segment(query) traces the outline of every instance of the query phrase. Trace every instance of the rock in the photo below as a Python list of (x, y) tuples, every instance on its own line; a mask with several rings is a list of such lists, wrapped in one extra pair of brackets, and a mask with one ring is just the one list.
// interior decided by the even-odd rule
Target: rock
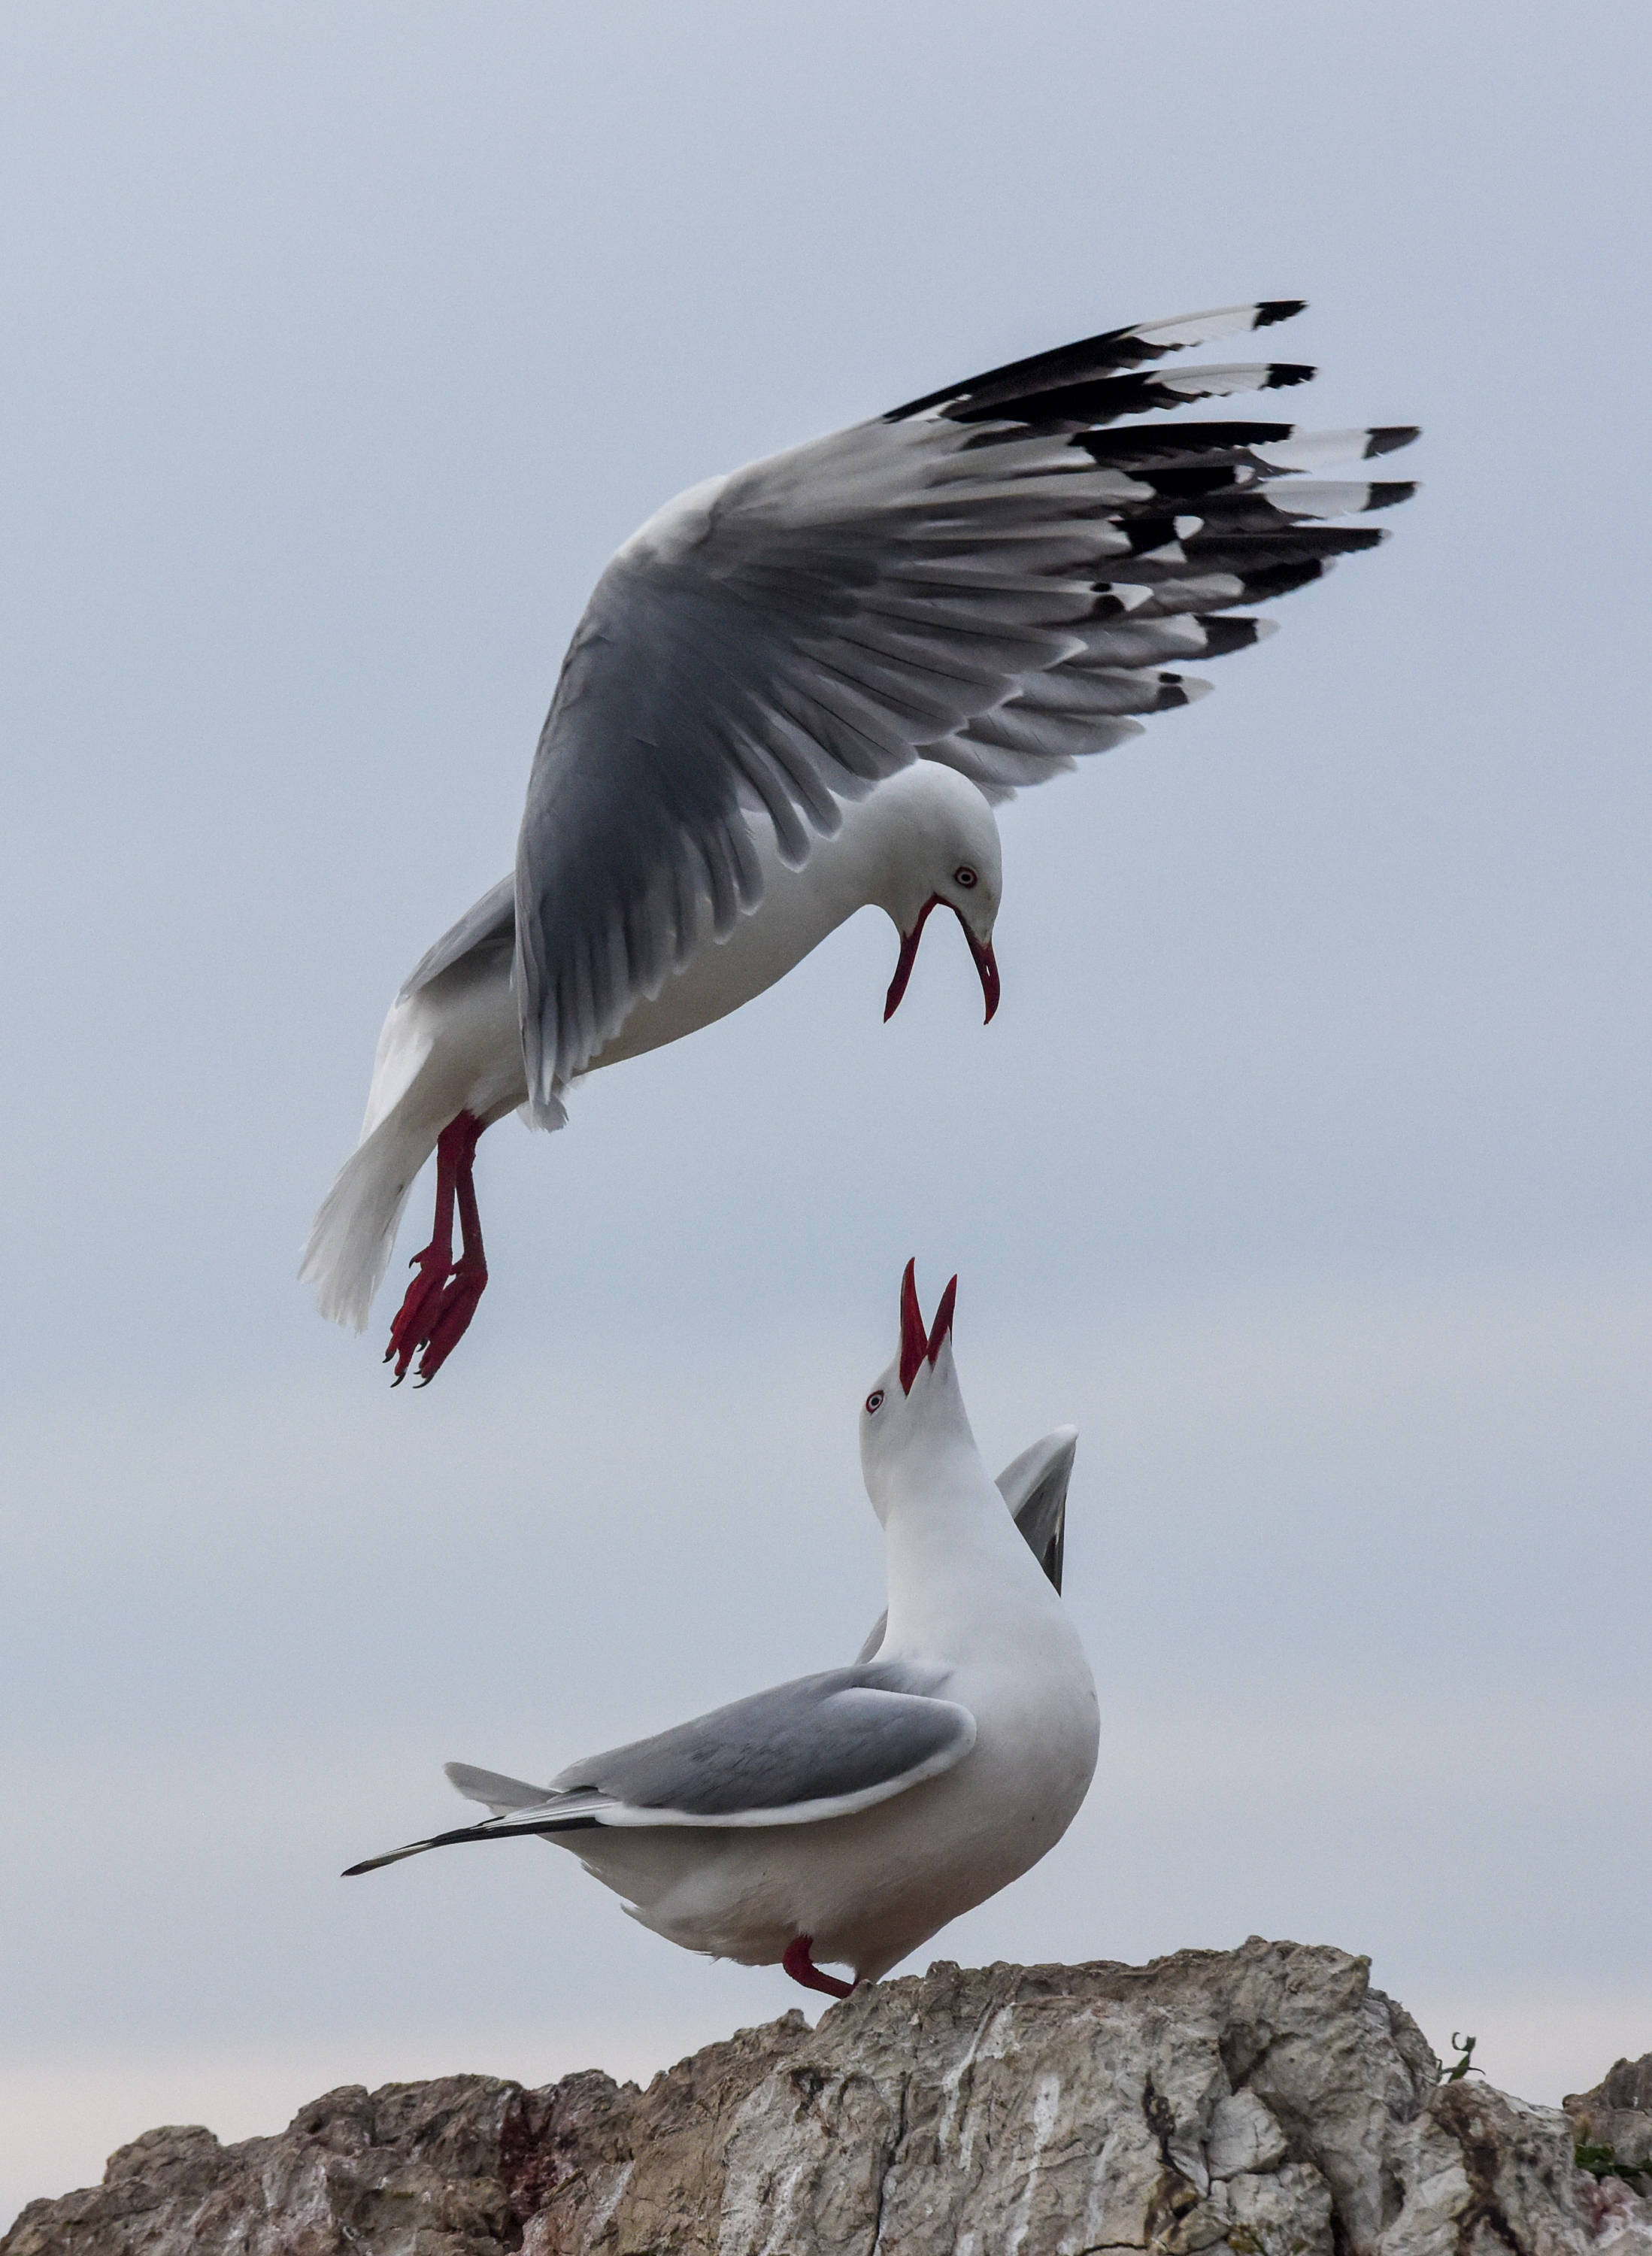
[(1652, 2172), (1652, 2052), (1633, 2062), (1620, 2058), (1602, 2082), (1587, 2093), (1566, 2096), (1562, 2105), (1573, 2124), (1578, 2143), (1609, 2148), (1618, 2165)]
[(1634, 2062), (1621, 2058), (1602, 2081), (1588, 2093), (1568, 2096), (1562, 2103), (1577, 2140), (1577, 2157), (1597, 2182), (1596, 2203), (1604, 2220), (1624, 2209), (1626, 2194), (1649, 2197), (1644, 2206), (1652, 2207), (1652, 2053)]
[[(1573, 2120), (1467, 2081), (1443, 2085), (1429, 2045), (1405, 2012), (1370, 1986), (1366, 1959), (1255, 1938), (1233, 1953), (1184, 1952), (1147, 1966), (934, 1968), (851, 1996), (811, 2030), (799, 2013), (699, 2052), (640, 2090), (591, 2072), (535, 2090), (481, 2076), (331, 2093), (304, 2108), (286, 2133), (225, 2148), (201, 2127), (152, 2131), (113, 2156), (101, 2188), (31, 2204), (0, 2245), (0, 2256), (1084, 2256), (1140, 2248), (1159, 2256), (1652, 2256), (1652, 2199), (1574, 2167)], [(1616, 2069), (1595, 2095), (1606, 2119), (1639, 2110), (1641, 2086), (1620, 2107)]]

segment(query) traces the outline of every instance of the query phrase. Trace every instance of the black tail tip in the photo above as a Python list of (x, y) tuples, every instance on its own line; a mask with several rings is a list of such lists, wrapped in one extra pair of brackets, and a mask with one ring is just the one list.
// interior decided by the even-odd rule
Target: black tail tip
[(1262, 328), (1289, 320), (1304, 310), (1308, 301), (1301, 299), (1288, 299), (1276, 300), (1259, 301), (1253, 328)]

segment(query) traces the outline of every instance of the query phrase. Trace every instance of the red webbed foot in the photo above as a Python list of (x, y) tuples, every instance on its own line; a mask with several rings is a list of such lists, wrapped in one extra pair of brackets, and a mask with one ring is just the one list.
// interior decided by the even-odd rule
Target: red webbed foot
[(783, 1970), (801, 1985), (823, 1992), (836, 1999), (848, 1998), (856, 1985), (824, 1972), (815, 1965), (812, 1959), (813, 1936), (799, 1935), (787, 1946), (782, 1960)]
[(443, 1286), (432, 1318), (423, 1334), (423, 1349), (419, 1361), (416, 1385), (428, 1385), (468, 1328), (489, 1280), (485, 1262), (465, 1256), (455, 1267)]
[(418, 1271), (392, 1324), (389, 1341), (383, 1360), (397, 1364), (393, 1385), (400, 1385), (419, 1350), (427, 1341), (446, 1288), (454, 1273), (450, 1244), (443, 1246), (434, 1242), (413, 1257), (410, 1265)]

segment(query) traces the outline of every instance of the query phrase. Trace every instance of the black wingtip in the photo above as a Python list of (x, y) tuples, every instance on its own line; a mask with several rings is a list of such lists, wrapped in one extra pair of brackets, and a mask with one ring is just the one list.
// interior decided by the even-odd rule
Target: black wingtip
[(1213, 659), (1253, 646), (1258, 640), (1259, 622), (1255, 617), (1213, 614), (1205, 617), (1199, 622), (1206, 637), (1205, 657)]
[(1367, 498), (1364, 505), (1366, 511), (1380, 510), (1397, 505), (1409, 499), (1418, 490), (1416, 481), (1373, 482), (1369, 488)]
[(1321, 578), (1334, 566), (1335, 557), (1312, 556), (1281, 565), (1263, 568), (1246, 574), (1244, 601), (1262, 602), (1287, 594)]
[(1369, 459), (1396, 451), (1409, 445), (1419, 437), (1421, 427), (1374, 427), (1368, 434), (1363, 456)]
[(1267, 378), (1262, 389), (1288, 388), (1312, 380), (1317, 372), (1314, 366), (1296, 363), (1273, 363), (1268, 366)]
[(1301, 299), (1259, 301), (1253, 328), (1260, 329), (1289, 320), (1305, 310), (1308, 301)]

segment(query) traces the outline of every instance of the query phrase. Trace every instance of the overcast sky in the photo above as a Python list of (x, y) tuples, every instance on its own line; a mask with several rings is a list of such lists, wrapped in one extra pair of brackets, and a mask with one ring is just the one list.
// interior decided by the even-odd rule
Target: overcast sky
[[(1494, 2081), (1549, 2100), (1652, 2045), (1648, 1748), (1652, 1204), (1648, 1194), (1647, 303), (1646, 11), (1426, 4), (650, 4), (13, 1), (0, 15), (0, 408), (4, 1245), (0, 2208), (96, 2178), (109, 2149), (160, 2119), (268, 2131), (328, 2085), (472, 2068), (535, 2080), (593, 2063), (638, 2074), (800, 1999), (781, 1973), (705, 1964), (634, 1926), (570, 1859), (531, 1844), (431, 1858), (346, 1886), (342, 1864), (456, 1816), (443, 1758), (529, 1773), (851, 1653), (881, 1604), (879, 1544), (855, 1462), (856, 1404), (893, 1348), (900, 1267), (915, 1251), (928, 1301), (955, 1267), (964, 1393), (994, 1465), (1062, 1420), (1080, 1424), (1067, 1584), (1103, 1694), (1104, 1751), (1087, 1808), (1045, 1865), (937, 1939), (945, 1956), (1131, 1959), (1264, 1933), (1363, 1950), (1440, 2048), (1468, 2027)], [(1393, 542), (1278, 606), (1278, 639), (1211, 668), (1218, 694), (1004, 813), (1003, 1008), (989, 1031), (958, 934), (934, 927), (900, 1016), (879, 1023), (894, 936), (871, 912), (735, 1019), (591, 1082), (554, 1140), (499, 1127), (478, 1168), (495, 1283), (436, 1386), (387, 1392), (379, 1348), (323, 1325), (293, 1277), (307, 1218), (355, 1136), (382, 1010), (427, 942), (509, 864), (526, 767), (566, 638), (605, 555), (674, 490), (990, 364), (1117, 323), (1285, 293), (1311, 300), (1287, 348), (1324, 372), (1281, 411), (1315, 424), (1424, 423)]]

